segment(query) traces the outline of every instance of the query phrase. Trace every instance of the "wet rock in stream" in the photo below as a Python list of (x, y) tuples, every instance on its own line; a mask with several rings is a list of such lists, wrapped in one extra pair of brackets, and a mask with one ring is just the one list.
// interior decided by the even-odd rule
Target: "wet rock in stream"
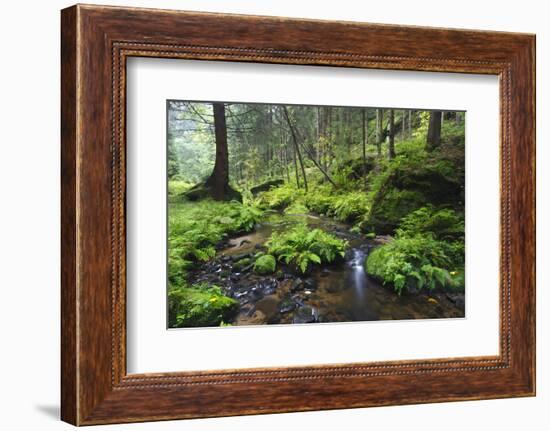
[(297, 304), (294, 299), (286, 297), (279, 304), (278, 309), (279, 313), (283, 314), (294, 310), (297, 306)]
[(293, 319), (292, 323), (315, 323), (318, 318), (318, 313), (316, 308), (307, 305), (299, 308), (294, 312)]
[(291, 288), (290, 286), (290, 291), (293, 292), (300, 290), (304, 288), (304, 283), (302, 279), (298, 277), (292, 283)]
[(465, 306), (465, 301), (464, 294), (460, 294), (446, 293), (446, 298), (457, 307), (463, 309)]
[(303, 284), (305, 289), (311, 291), (316, 289), (317, 288), (317, 284), (315, 280), (312, 278), (309, 278), (305, 279)]
[(331, 271), (326, 268), (323, 268), (323, 269), (320, 274), (321, 277), (326, 277), (330, 275), (331, 273)]
[(214, 259), (199, 266), (190, 275), (189, 284), (202, 283), (219, 286), (226, 295), (235, 299), (240, 303), (240, 310), (232, 324), (238, 325), (285, 324), (375, 320), (382, 319), (416, 319), (438, 317), (464, 317), (464, 294), (459, 292), (430, 292), (437, 302), (427, 300), (423, 292), (406, 292), (400, 297), (391, 290), (365, 274), (364, 261), (373, 246), (391, 241), (391, 237), (368, 238), (350, 231), (348, 226), (341, 226), (332, 220), (307, 218), (311, 225), (348, 240), (350, 247), (343, 258), (326, 267), (312, 265), (304, 275), (295, 266), (277, 262), (276, 273), (263, 275), (253, 270), (258, 252), (266, 250), (265, 242), (273, 232), (295, 223), (288, 215), (284, 220), (258, 226), (254, 233), (224, 241), (225, 246)]
[(252, 254), (250, 253), (240, 253), (232, 256), (230, 258), (233, 262), (237, 262), (243, 259), (247, 259), (246, 258), (250, 259), (252, 256)]

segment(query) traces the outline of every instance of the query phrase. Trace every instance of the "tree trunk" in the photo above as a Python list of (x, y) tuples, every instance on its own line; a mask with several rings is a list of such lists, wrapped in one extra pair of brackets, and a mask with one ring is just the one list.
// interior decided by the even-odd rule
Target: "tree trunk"
[(351, 154), (352, 142), (353, 141), (352, 136), (352, 114), (350, 110), (349, 109), (345, 109), (345, 123), (344, 123), (346, 139), (346, 143), (348, 151), (348, 154)]
[(362, 110), (362, 144), (363, 166), (363, 173), (366, 179), (367, 173), (366, 149), (368, 137), (368, 123), (366, 114), (366, 110), (364, 107)]
[(213, 198), (217, 200), (225, 200), (232, 197), (228, 196), (229, 182), (228, 152), (227, 139), (227, 131), (225, 113), (225, 105), (222, 103), (213, 103), (214, 125), (215, 132), (216, 152), (215, 163), (213, 171), (211, 175), (206, 181), (206, 185), (211, 188)]
[(383, 123), (384, 111), (381, 109), (377, 109), (376, 111), (377, 141), (377, 149), (378, 157), (381, 157), (381, 150), (383, 139)]
[(293, 160), (295, 175), (296, 183), (298, 188), (300, 188), (300, 183), (299, 179), (298, 166), (297, 159), (296, 148), (293, 144), (292, 149)]
[(402, 112), (402, 124), (401, 139), (402, 141), (405, 140), (405, 131), (406, 129), (405, 124), (406, 112), (404, 109)]
[(295, 132), (292, 126), (288, 112), (286, 106), (283, 106), (283, 111), (288, 125), (291, 132), (292, 137), (298, 158), (302, 173), (304, 182), (304, 187), (307, 193), (308, 187), (306, 175), (300, 150), (298, 144)]
[(440, 144), (442, 116), (442, 111), (430, 111), (429, 124), (427, 136), (427, 150), (431, 151), (439, 146)]
[(408, 110), (408, 136), (410, 140), (412, 137), (412, 110)]
[(312, 149), (308, 149), (306, 145), (302, 143), (302, 147), (310, 159), (321, 172), (330, 183), (335, 187), (337, 187), (337, 185), (323, 168), (315, 159), (314, 155), (311, 150)]
[(396, 153), (395, 155), (394, 137), (395, 133), (394, 122), (394, 111), (392, 108), (389, 112), (389, 136), (388, 155), (390, 159), (396, 158), (395, 157)]

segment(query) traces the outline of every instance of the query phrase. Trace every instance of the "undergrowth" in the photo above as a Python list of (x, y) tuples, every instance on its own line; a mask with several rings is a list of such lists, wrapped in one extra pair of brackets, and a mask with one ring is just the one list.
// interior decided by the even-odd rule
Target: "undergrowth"
[(305, 224), (300, 224), (289, 230), (281, 233), (273, 233), (270, 239), (267, 243), (269, 253), (277, 257), (278, 260), (290, 265), (293, 265), (304, 274), (313, 265), (317, 265), (325, 263), (330, 263), (344, 256), (347, 242), (319, 229), (310, 230)]

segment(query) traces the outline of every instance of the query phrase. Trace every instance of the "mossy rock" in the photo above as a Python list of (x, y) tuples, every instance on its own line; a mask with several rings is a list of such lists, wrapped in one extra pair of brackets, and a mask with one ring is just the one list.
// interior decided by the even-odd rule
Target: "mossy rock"
[(366, 175), (373, 170), (377, 163), (376, 158), (372, 156), (367, 156), (365, 160), (362, 158), (351, 159), (346, 161), (340, 165), (339, 169), (347, 169), (348, 174), (347, 177), (350, 180), (357, 180), (362, 178)]
[(365, 231), (373, 231), (379, 234), (392, 234), (398, 226), (403, 217), (427, 204), (442, 205), (448, 205), (454, 207), (462, 207), (464, 200), (464, 192), (463, 181), (451, 163), (443, 160), (426, 164), (424, 160), (404, 164), (396, 166), (386, 179), (375, 196), (371, 209), (366, 219), (360, 227)]
[[(205, 182), (197, 184), (185, 192), (178, 196), (181, 199), (186, 199), (190, 201), (196, 201), (211, 198), (216, 198), (213, 188)], [(235, 200), (242, 203), (242, 194), (227, 184), (224, 191), (224, 199), (222, 200), (228, 201)]]
[(254, 265), (254, 272), (261, 274), (270, 274), (274, 272), (276, 268), (276, 260), (274, 256), (269, 254), (261, 256), (257, 259)]
[(274, 180), (270, 180), (258, 185), (251, 188), (250, 191), (253, 195), (270, 190), (271, 188), (280, 186), (280, 185), (284, 184), (284, 180), (282, 179), (272, 179)]
[(252, 264), (252, 259), (248, 257), (246, 257), (236, 261), (233, 265), (233, 270), (237, 271), (241, 271), (248, 266)]
[(386, 193), (377, 201), (373, 205), (366, 223), (361, 224), (364, 231), (374, 231), (379, 234), (392, 234), (399, 224), (400, 220), (408, 214), (426, 204), (426, 198), (421, 192), (408, 190), (391, 189)]
[(184, 288), (173, 289), (169, 293), (169, 327), (205, 327), (218, 326), (223, 322), (227, 323), (233, 319), (237, 314), (239, 310), (239, 302), (232, 298), (223, 295), (218, 288)]

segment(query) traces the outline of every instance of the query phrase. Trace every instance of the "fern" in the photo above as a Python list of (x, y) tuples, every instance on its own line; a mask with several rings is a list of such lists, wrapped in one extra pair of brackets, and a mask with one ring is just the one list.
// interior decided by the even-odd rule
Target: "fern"
[(294, 265), (303, 273), (307, 272), (308, 268), (312, 265), (319, 265), (325, 263), (330, 263), (344, 255), (347, 242), (336, 237), (319, 229), (310, 230), (305, 224), (301, 224), (288, 231), (281, 233), (273, 233), (270, 239), (267, 243), (268, 247), (268, 252), (276, 256), (278, 260), (287, 264)]
[(400, 294), (405, 290), (411, 288), (432, 290), (437, 288), (464, 289), (464, 276), (463, 243), (451, 243), (434, 239), (432, 235), (416, 235), (411, 237), (400, 237), (389, 243), (373, 250), (369, 255), (366, 262), (366, 269), (369, 274), (380, 279), (386, 284), (391, 284), (396, 292)]

